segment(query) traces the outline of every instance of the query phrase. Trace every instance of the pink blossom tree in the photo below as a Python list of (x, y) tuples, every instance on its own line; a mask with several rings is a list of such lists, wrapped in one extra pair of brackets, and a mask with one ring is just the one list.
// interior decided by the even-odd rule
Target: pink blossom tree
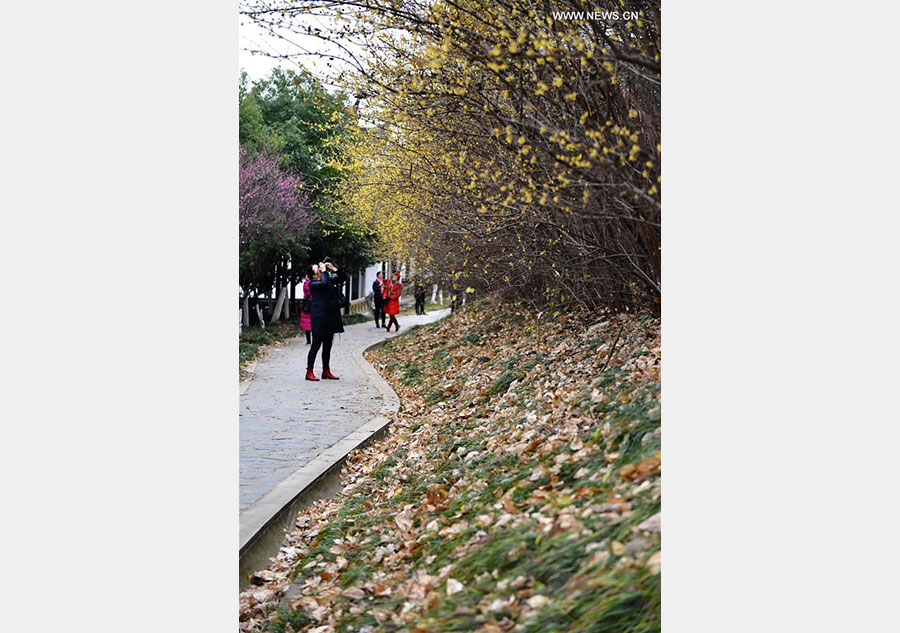
[[(316, 221), (309, 195), (304, 189), (303, 177), (282, 168), (280, 158), (267, 152), (251, 153), (241, 146), (240, 153), (239, 198), (239, 276), (245, 299), (245, 324), (249, 324), (248, 299), (251, 292), (255, 294), (268, 292), (276, 283), (276, 271), (288, 259), (298, 260), (306, 254), (310, 230)], [(284, 289), (280, 289), (278, 303), (273, 315), (277, 315), (284, 300)]]

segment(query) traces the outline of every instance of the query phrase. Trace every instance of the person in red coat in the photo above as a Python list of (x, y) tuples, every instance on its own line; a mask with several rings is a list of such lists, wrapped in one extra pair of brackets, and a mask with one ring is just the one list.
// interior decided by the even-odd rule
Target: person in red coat
[(299, 328), (305, 332), (307, 345), (311, 344), (311, 332), (312, 328), (311, 323), (311, 299), (310, 280), (312, 276), (312, 268), (308, 268), (303, 284), (303, 298), (301, 304)]
[(402, 284), (400, 280), (400, 273), (396, 270), (392, 275), (392, 280), (386, 281), (383, 298), (385, 299), (385, 304), (384, 311), (390, 318), (386, 330), (389, 333), (392, 324), (396, 326), (396, 331), (399, 331), (400, 326), (396, 317), (399, 313), (399, 304), (402, 291)]

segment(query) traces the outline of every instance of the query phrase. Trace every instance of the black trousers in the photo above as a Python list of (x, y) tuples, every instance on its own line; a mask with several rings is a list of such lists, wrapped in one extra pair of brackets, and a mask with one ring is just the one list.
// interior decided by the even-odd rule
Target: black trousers
[(375, 324), (377, 328), (380, 325), (380, 327), (385, 327), (385, 320), (384, 303), (380, 304), (376, 303), (374, 308)]
[(322, 349), (322, 363), (323, 369), (330, 369), (330, 355), (334, 336), (334, 332), (320, 337), (313, 333), (311, 347), (308, 354), (307, 369), (313, 369), (320, 345)]
[(424, 295), (420, 296), (415, 296), (415, 311), (417, 315), (425, 314), (425, 299)]

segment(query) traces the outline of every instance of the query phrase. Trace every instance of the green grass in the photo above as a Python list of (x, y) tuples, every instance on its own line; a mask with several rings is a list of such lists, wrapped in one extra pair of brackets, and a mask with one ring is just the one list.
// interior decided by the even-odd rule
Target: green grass
[(403, 365), (399, 373), (399, 378), (402, 383), (408, 385), (414, 385), (419, 383), (422, 375), (422, 369), (416, 364), (409, 363)]
[[(426, 313), (443, 309), (449, 307), (449, 301), (445, 301), (444, 306), (439, 303), (433, 303), (426, 299), (425, 308)], [(414, 301), (401, 308), (399, 315), (415, 315), (415, 305)]]
[(582, 633), (602, 633), (624, 631), (631, 633), (657, 633), (660, 629), (660, 621), (659, 576), (645, 575), (642, 579), (636, 572), (615, 577), (609, 574), (597, 577), (585, 583), (586, 589), (569, 596), (562, 596), (561, 600), (542, 609), (524, 630), (528, 633), (566, 633), (573, 630)]
[(341, 317), (343, 325), (352, 325), (366, 322), (372, 320), (372, 319), (368, 314), (364, 313), (358, 313), (354, 314), (342, 314)]
[(446, 371), (452, 364), (453, 360), (452, 354), (448, 350), (442, 349), (434, 353), (431, 362), (435, 371), (440, 372)]
[[(313, 619), (309, 618), (302, 610), (293, 611), (286, 609), (280, 609), (276, 621), (265, 630), (271, 633), (283, 633), (287, 630), (297, 631), (313, 623)], [(290, 624), (290, 629), (287, 628)]]
[(459, 338), (460, 344), (478, 345), (480, 341), (480, 334), (476, 332), (470, 332)]
[(264, 329), (258, 326), (243, 328), (239, 340), (239, 367), (255, 359), (266, 345), (292, 338), (302, 333), (296, 322), (282, 322), (268, 325)]

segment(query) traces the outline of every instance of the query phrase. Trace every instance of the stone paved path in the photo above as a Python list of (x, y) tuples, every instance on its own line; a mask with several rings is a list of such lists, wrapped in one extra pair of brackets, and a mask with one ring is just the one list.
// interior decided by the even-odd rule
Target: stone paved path
[[(345, 327), (345, 333), (335, 336), (330, 368), (341, 380), (312, 382), (304, 380), (308, 347), (302, 335), (279, 347), (272, 349), (267, 358), (257, 364), (252, 379), (241, 383), (240, 410), (240, 511), (244, 511), (296, 470), (375, 416), (381, 408), (383, 395), (363, 371), (361, 351), (375, 342), (398, 335), (393, 330), (389, 335), (369, 322)], [(400, 315), (401, 333), (413, 326), (432, 322), (449, 314), (449, 308), (421, 316)], [(321, 375), (321, 352), (315, 366), (316, 376)]]

